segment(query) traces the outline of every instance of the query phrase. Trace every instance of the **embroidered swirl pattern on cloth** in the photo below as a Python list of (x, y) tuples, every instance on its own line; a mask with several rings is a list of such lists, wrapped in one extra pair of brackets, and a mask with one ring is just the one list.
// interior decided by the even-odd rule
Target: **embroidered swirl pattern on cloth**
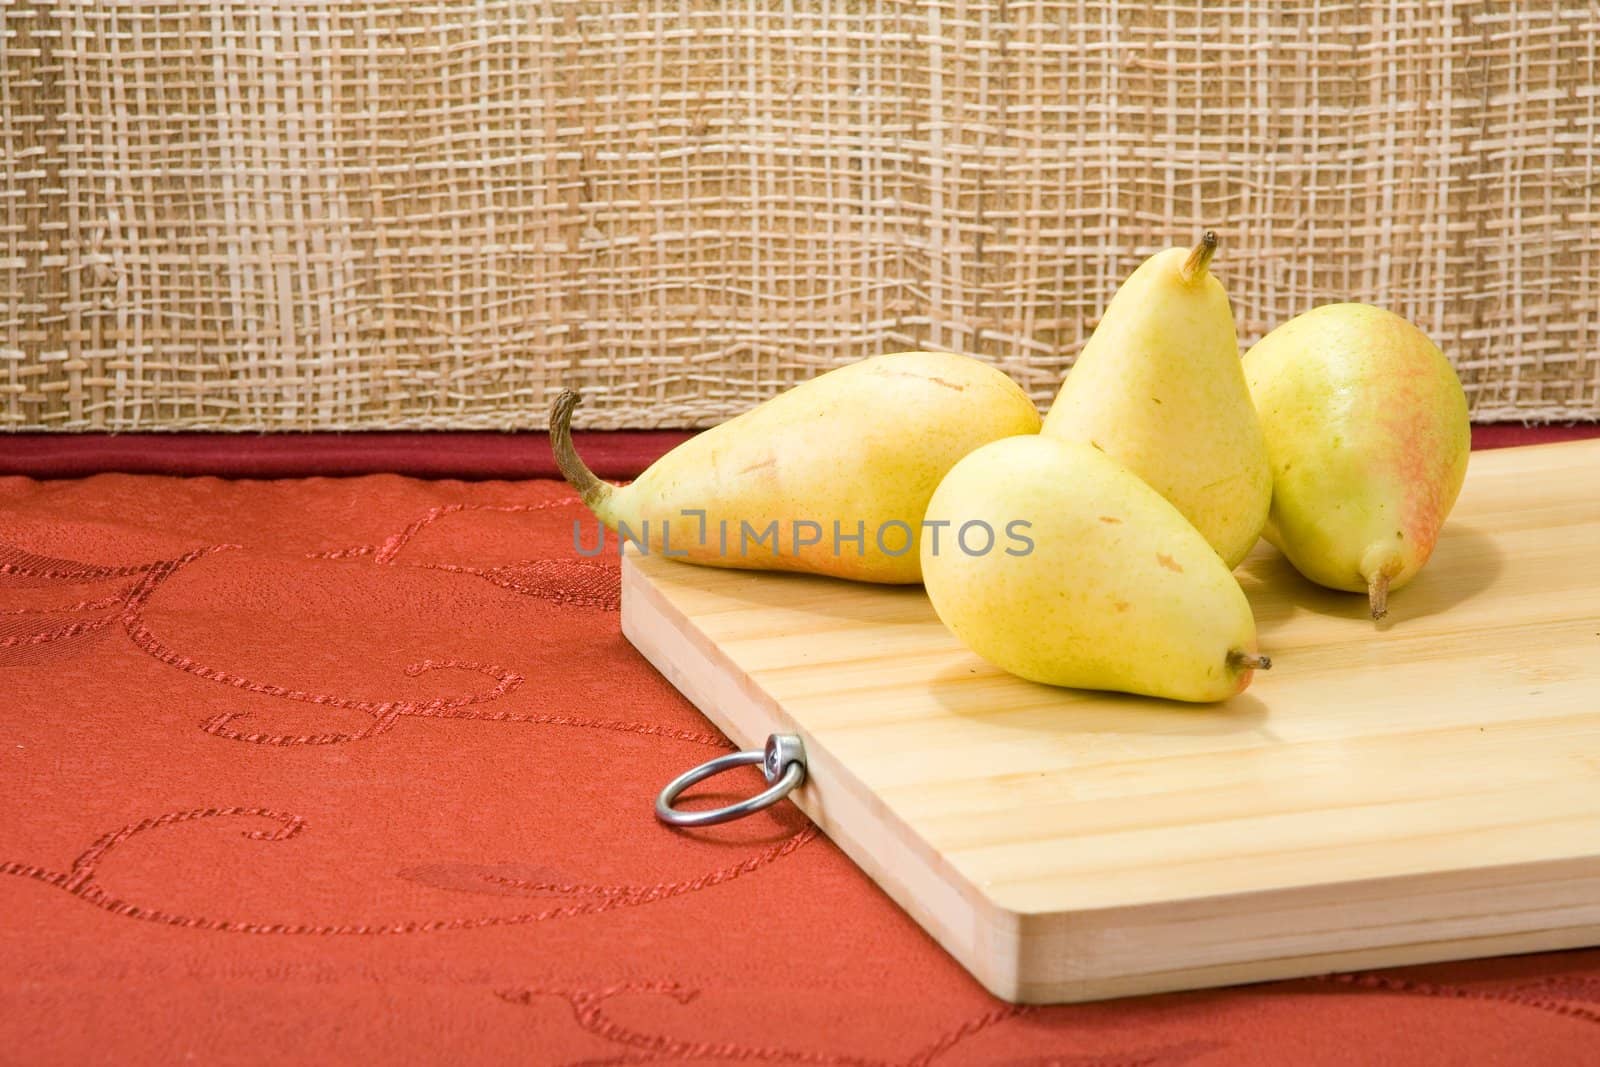
[[(392, 476), (251, 483), (106, 475), (74, 483), (0, 479), (0, 811), (0, 1049), (27, 1062), (439, 1061), (508, 1058), (531, 1063), (1108, 1064), (1337, 1063), (1359, 1042), (1365, 1062), (1598, 1062), (1600, 950), (1492, 960), (1082, 1006), (1015, 1008), (989, 998), (790, 805), (714, 830), (682, 833), (655, 824), (649, 809), (656, 786), (729, 745), (619, 635), (616, 559), (575, 554), (572, 523), (585, 515), (559, 482), (421, 482)], [(760, 774), (749, 768), (708, 790), (715, 797), (755, 788)]]

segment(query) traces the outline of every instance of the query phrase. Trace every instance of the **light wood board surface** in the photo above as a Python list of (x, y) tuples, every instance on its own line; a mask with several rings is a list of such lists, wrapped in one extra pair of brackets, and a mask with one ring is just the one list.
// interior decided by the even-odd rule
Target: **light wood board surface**
[(806, 744), (810, 776), (794, 799), (835, 842), (993, 993), (1016, 1002), (1074, 1001), (1388, 965), (1600, 944), (1600, 440), (1474, 454), (1465, 488), (1429, 566), (1391, 599), (1391, 616), (1380, 630), (1366, 617), (1364, 596), (1327, 592), (1303, 580), (1264, 541), (1238, 571), (1275, 667), (1226, 705), (1200, 706), (1035, 685), (1007, 675), (968, 652), (940, 625), (920, 588), (870, 587), (822, 578), (709, 569), (646, 556), (623, 560), (623, 631), (649, 660), (740, 746), (759, 748), (771, 731), (797, 732)]

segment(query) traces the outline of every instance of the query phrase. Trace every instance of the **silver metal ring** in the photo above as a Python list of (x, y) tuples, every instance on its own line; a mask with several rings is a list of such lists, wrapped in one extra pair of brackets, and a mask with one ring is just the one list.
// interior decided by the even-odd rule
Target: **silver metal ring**
[[(670, 826), (697, 827), (717, 824), (737, 819), (769, 807), (785, 797), (805, 780), (806, 772), (804, 748), (799, 736), (790, 734), (769, 735), (764, 751), (743, 751), (714, 759), (692, 769), (673, 780), (659, 794), (655, 806), (656, 817)], [(761, 764), (770, 788), (745, 800), (721, 808), (698, 811), (682, 811), (673, 807), (673, 802), (688, 788), (726, 770), (752, 764)]]

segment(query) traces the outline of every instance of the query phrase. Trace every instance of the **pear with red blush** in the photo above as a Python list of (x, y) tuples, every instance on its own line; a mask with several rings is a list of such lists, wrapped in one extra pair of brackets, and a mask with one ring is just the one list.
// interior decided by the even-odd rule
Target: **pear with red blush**
[(1386, 616), (1389, 595), (1409, 583), (1429, 559), (1464, 481), (1470, 446), (1470, 423), (1463, 389), (1449, 361), (1420, 329), (1395, 313), (1363, 304), (1342, 302), (1313, 309), (1274, 329), (1244, 356), (1244, 372), (1262, 424), (1273, 482), (1271, 507), (1264, 534), (1306, 578), (1329, 588), (1367, 593), (1374, 620)]

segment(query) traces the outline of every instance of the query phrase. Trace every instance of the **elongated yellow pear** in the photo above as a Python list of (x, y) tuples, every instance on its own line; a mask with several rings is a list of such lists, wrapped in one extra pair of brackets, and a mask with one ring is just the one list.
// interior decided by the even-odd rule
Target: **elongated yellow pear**
[(1439, 534), (1464, 482), (1470, 448), (1470, 422), (1463, 390), (1450, 362), (1419, 328), (1390, 311), (1354, 302), (1315, 308), (1274, 329), (1247, 353), (1243, 366), (1264, 427), (1275, 489), (1266, 535), (1308, 579), (1334, 589), (1368, 593), (1373, 619), (1386, 615), (1388, 594), (1408, 583), (1431, 556)]
[(1167, 498), (1201, 533), (1231, 569), (1239, 563), (1258, 540), (1268, 512), (1271, 484), (1262, 432), (1242, 374), (1234, 321), (1227, 295), (1209, 268), (1218, 240), (1209, 231), (1195, 249), (1170, 248), (1146, 260), (1119, 288), (1067, 377), (1044, 422), (1043, 434), (1093, 444), (1112, 456)]
[(950, 353), (910, 352), (876, 356), (828, 372), (795, 387), (673, 449), (624, 488), (600, 480), (580, 461), (570, 438), (570, 417), (579, 396), (567, 390), (555, 402), (549, 427), (558, 467), (603, 524), (649, 551), (701, 564), (734, 568), (802, 571), (870, 582), (913, 583), (921, 580), (918, 546), (927, 501), (950, 468), (971, 450), (1005, 436), (1037, 433), (1041, 421), (1030, 398), (1002, 372), (973, 358)]
[(1194, 702), (1218, 701), (1243, 690), (1268, 660), (1257, 654), (1254, 617), (1239, 584), (1210, 545), (1169, 502), (1111, 458), (1090, 446), (1039, 435), (1001, 440), (979, 448), (955, 465), (933, 496), (925, 519), (930, 533), (921, 543), (925, 587), (939, 617), (970, 649), (997, 666), (1029, 680), (1062, 686), (1116, 690)]

